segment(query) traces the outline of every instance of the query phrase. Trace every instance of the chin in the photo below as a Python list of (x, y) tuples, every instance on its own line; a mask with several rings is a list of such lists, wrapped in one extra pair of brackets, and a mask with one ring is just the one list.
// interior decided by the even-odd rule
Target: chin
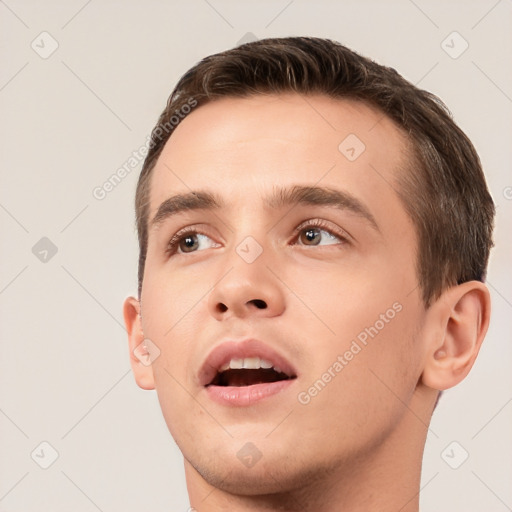
[(314, 463), (307, 457), (301, 462), (296, 454), (291, 456), (279, 453), (275, 449), (271, 460), (263, 454), (257, 462), (249, 468), (235, 456), (216, 454), (215, 459), (203, 460), (197, 460), (186, 459), (207, 483), (214, 487), (235, 495), (258, 496), (286, 493), (301, 490), (322, 478), (329, 472), (330, 468)]

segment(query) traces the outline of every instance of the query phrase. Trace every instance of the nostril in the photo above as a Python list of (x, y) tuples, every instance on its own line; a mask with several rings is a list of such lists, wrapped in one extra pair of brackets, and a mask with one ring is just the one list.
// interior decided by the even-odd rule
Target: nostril
[(249, 302), (254, 304), (258, 309), (266, 309), (267, 307), (267, 305), (265, 301), (257, 299), (250, 301)]
[[(263, 300), (258, 299), (254, 299), (247, 302), (246, 305), (253, 305), (258, 309), (267, 309), (267, 303)], [(216, 304), (216, 310), (220, 313), (224, 313), (228, 311), (229, 307), (225, 304), (220, 302)]]

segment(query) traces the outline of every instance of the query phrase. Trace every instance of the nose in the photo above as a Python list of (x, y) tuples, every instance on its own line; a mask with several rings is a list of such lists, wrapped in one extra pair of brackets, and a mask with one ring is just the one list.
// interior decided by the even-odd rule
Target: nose
[(208, 305), (210, 312), (217, 320), (222, 321), (233, 317), (242, 318), (255, 317), (268, 318), (281, 315), (285, 309), (285, 297), (282, 285), (259, 257), (258, 262), (247, 263), (235, 255), (232, 268), (213, 288), (208, 299)]

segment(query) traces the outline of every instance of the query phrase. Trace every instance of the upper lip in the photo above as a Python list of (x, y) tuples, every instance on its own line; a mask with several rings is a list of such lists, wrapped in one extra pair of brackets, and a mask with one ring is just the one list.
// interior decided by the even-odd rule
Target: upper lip
[(284, 356), (280, 354), (274, 349), (261, 341), (254, 339), (248, 339), (240, 341), (226, 341), (213, 348), (202, 365), (199, 374), (199, 381), (201, 386), (206, 386), (210, 384), (218, 373), (220, 368), (234, 358), (239, 358), (259, 357), (268, 361), (282, 370), (282, 372), (291, 377), (296, 377), (297, 373), (294, 367)]

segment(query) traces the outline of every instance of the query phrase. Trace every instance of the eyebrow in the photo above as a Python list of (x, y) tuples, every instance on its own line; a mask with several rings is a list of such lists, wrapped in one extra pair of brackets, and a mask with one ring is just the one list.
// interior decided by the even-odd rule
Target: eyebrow
[[(270, 209), (279, 209), (301, 205), (314, 206), (326, 206), (349, 211), (367, 221), (376, 230), (380, 232), (377, 222), (369, 210), (359, 199), (347, 192), (331, 188), (315, 186), (295, 186), (287, 188), (274, 187), (271, 195), (264, 200), (264, 204)], [(150, 228), (155, 227), (172, 216), (191, 210), (210, 210), (219, 209), (225, 204), (219, 196), (207, 191), (194, 191), (189, 193), (175, 195), (162, 202), (150, 223)]]
[(342, 210), (346, 210), (366, 220), (375, 230), (381, 232), (374, 217), (370, 211), (361, 201), (351, 194), (345, 191), (326, 187), (310, 186), (294, 186), (290, 188), (274, 188), (272, 195), (265, 201), (270, 208), (282, 208), (290, 206), (294, 207), (298, 205), (321, 206), (327, 206)]
[(170, 217), (189, 210), (213, 210), (221, 207), (224, 203), (217, 196), (209, 192), (201, 191), (196, 191), (185, 194), (177, 194), (167, 199), (161, 203), (155, 215), (151, 221), (150, 227), (155, 227)]

